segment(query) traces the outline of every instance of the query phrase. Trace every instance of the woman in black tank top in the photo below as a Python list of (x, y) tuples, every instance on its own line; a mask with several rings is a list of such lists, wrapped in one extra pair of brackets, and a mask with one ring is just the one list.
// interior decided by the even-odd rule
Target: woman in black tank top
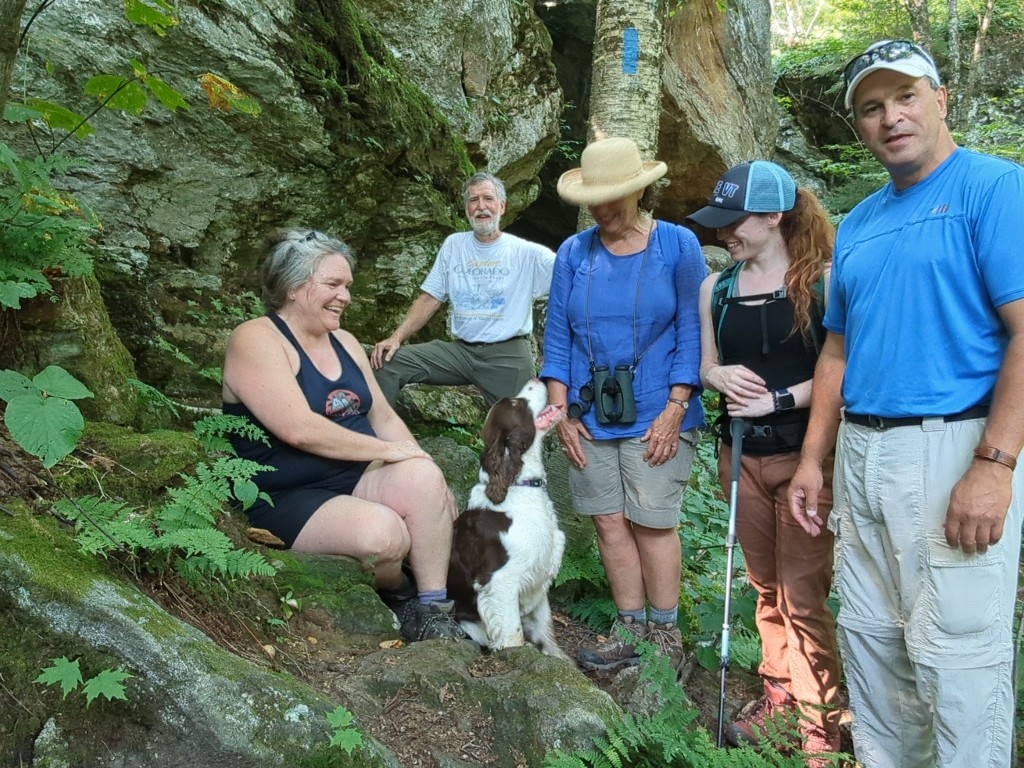
[[(767, 736), (766, 721), (788, 710), (800, 710), (799, 737), (779, 746), (796, 746), (815, 753), (839, 751), (838, 658), (833, 617), (826, 604), (832, 578), (832, 533), (811, 536), (792, 518), (787, 499), (788, 484), (796, 469), (808, 419), (813, 371), (825, 332), (822, 322), (828, 269), (835, 231), (813, 192), (798, 188), (788, 172), (772, 162), (754, 161), (731, 168), (719, 182), (709, 204), (689, 218), (714, 230), (730, 254), (734, 264), (704, 280), (700, 295), (702, 356), (701, 375), (705, 387), (721, 392), (723, 433), (728, 434), (730, 418), (743, 418), (752, 424), (753, 433), (744, 438), (738, 483), (736, 528), (752, 584), (758, 592), (756, 622), (761, 638), (764, 694), (744, 717), (730, 724), (725, 735), (734, 745), (755, 744)], [(732, 440), (723, 437), (719, 462), (720, 481), (727, 497), (731, 487)], [(830, 478), (819, 497), (819, 515), (826, 519), (832, 501)], [(810, 759), (809, 766), (826, 764)]]
[(344, 242), (312, 230), (291, 230), (276, 236), (263, 265), (263, 299), (268, 315), (240, 324), (230, 336), (224, 367), (223, 412), (246, 417), (266, 433), (267, 443), (236, 436), (232, 441), (238, 454), (269, 467), (255, 478), (261, 497), (245, 511), (254, 527), (266, 529), (296, 551), (352, 556), (372, 571), (383, 600), (398, 614), (406, 640), (466, 637), (454, 619), (454, 603), (447, 598), (446, 583), (455, 506), (442, 473), (381, 394), (365, 353), (355, 337), (340, 328), (340, 319), (351, 298), (352, 256)]

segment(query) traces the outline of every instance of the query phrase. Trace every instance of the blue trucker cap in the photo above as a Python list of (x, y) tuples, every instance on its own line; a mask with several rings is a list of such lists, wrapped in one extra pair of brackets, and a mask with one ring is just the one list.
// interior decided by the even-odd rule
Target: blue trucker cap
[(729, 169), (716, 184), (708, 205), (686, 218), (708, 228), (715, 229), (729, 227), (748, 215), (754, 213), (771, 213), (789, 211), (795, 206), (797, 186), (790, 174), (782, 167), (772, 162), (758, 160), (744, 163)]

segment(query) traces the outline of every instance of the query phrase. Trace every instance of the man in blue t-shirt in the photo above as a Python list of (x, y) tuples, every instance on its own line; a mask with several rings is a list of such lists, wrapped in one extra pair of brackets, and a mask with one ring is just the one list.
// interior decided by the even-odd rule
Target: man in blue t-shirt
[(863, 767), (1006, 767), (1010, 760), (1014, 716), (1012, 623), (1018, 571), (1024, 474), (1013, 471), (1024, 440), (1024, 270), (1020, 266), (1019, 216), (1024, 209), (1024, 170), (1016, 164), (956, 147), (945, 122), (949, 97), (930, 55), (911, 41), (886, 39), (852, 60), (845, 69), (846, 103), (861, 138), (890, 175), (890, 182), (856, 207), (839, 227), (825, 325), (829, 333), (814, 374), (810, 427), (789, 493), (793, 514), (809, 533), (820, 533), (823, 522), (816, 509), (823, 460), (835, 444), (835, 505), (827, 525), (836, 535), (836, 583), (840, 599), (839, 638), (850, 695), (856, 756)]
[[(536, 372), (531, 343), (534, 301), (549, 294), (555, 255), (550, 249), (501, 231), (500, 222), (506, 206), (506, 190), (500, 179), (482, 171), (469, 178), (464, 188), (465, 212), (473, 231), (456, 233), (446, 238), (418, 296), (393, 334), (375, 345), (370, 359), (378, 382), (387, 400), (393, 407), (403, 386), (412, 383), (448, 385), (474, 384), (479, 388), (488, 406), (505, 396), (514, 396)], [(451, 305), (450, 331), (454, 341), (438, 340), (403, 346), (404, 342), (421, 329), (448, 301)]]

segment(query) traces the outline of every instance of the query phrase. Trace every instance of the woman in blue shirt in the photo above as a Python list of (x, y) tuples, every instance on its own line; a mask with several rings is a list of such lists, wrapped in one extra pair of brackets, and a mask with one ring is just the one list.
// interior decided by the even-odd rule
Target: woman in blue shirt
[(567, 202), (587, 206), (597, 225), (567, 239), (558, 251), (550, 295), (541, 377), (547, 381), (550, 403), (567, 407), (569, 418), (559, 423), (557, 432), (570, 464), (570, 486), (576, 512), (593, 518), (599, 548), (618, 613), (606, 644), (580, 650), (580, 663), (587, 668), (609, 670), (637, 663), (636, 641), (651, 640), (677, 667), (682, 658), (682, 642), (677, 623), (681, 568), (681, 547), (677, 531), (682, 495), (688, 482), (694, 451), (695, 429), (705, 423), (699, 396), (700, 333), (698, 310), (698, 290), (707, 270), (698, 242), (689, 230), (654, 218), (639, 205), (646, 189), (667, 171), (664, 162), (642, 161), (636, 143), (622, 137), (594, 142), (583, 151), (580, 168), (566, 172), (558, 182), (558, 194)]

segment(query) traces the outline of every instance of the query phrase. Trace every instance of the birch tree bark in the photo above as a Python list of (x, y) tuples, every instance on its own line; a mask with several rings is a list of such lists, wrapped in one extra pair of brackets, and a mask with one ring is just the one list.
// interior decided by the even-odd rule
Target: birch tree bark
[[(613, 136), (630, 138), (635, 141), (644, 159), (653, 159), (657, 152), (662, 93), (662, 69), (665, 53), (665, 0), (597, 0), (595, 34), (587, 138), (588, 142)], [(593, 222), (585, 208), (581, 208), (579, 223), (581, 229)]]
[(665, 12), (663, 0), (599, 0), (597, 7), (594, 52), (589, 110), (588, 141), (609, 136), (619, 136), (633, 138), (645, 158), (652, 158), (657, 148), (659, 121), (662, 97), (662, 66), (664, 58), (664, 24)]
[(2, 115), (8, 96), (15, 58), (17, 54), (20, 24), (26, 0), (0, 0), (0, 115)]

